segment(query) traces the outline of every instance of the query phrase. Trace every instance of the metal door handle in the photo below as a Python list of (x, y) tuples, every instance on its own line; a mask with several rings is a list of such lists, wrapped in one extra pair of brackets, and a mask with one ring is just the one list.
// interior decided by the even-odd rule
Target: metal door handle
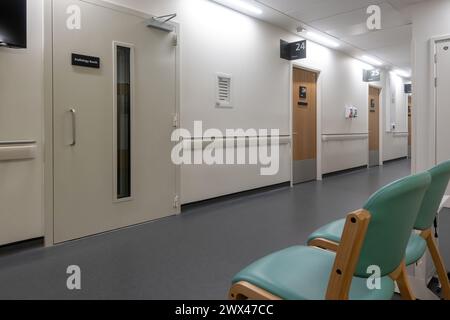
[(72, 116), (72, 135), (73, 139), (71, 144), (69, 145), (71, 146), (75, 146), (76, 144), (76, 110), (74, 109), (70, 109), (70, 112)]

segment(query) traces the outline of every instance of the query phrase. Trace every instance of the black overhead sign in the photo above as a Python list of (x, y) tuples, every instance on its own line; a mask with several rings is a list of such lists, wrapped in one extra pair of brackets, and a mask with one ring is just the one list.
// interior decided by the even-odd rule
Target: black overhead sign
[(291, 61), (292, 60), (305, 59), (306, 57), (306, 40), (291, 43), (281, 40), (280, 43), (280, 57), (283, 59)]
[(381, 80), (381, 74), (379, 69), (376, 69), (372, 70), (363, 70), (363, 81), (366, 82), (376, 82)]
[(405, 84), (404, 86), (404, 90), (406, 94), (411, 94), (412, 92), (412, 84)]
[(89, 56), (72, 53), (72, 65), (77, 66), (100, 69), (100, 58), (98, 57)]

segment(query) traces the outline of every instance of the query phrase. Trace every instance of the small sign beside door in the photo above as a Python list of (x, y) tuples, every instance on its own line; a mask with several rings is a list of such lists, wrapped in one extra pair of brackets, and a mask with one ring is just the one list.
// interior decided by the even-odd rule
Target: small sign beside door
[(99, 57), (89, 56), (72, 53), (72, 65), (77, 66), (92, 68), (99, 69), (100, 67), (100, 59)]
[(376, 108), (375, 99), (371, 98), (370, 105), (370, 112), (376, 112)]
[(307, 87), (301, 86), (300, 85), (299, 93), (299, 97), (302, 99), (306, 99), (307, 97)]

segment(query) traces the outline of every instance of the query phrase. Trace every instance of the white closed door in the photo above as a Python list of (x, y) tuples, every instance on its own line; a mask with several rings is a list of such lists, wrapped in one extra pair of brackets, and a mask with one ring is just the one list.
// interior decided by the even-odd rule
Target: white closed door
[(57, 243), (140, 223), (175, 214), (180, 210), (173, 204), (177, 191), (177, 169), (171, 160), (173, 118), (176, 113), (176, 50), (173, 34), (147, 27), (146, 18), (135, 12), (103, 4), (99, 1), (53, 0), (53, 58), (54, 184), (54, 242)]
[[(450, 134), (450, 127), (448, 124), (450, 117), (450, 90), (448, 90), (448, 85), (450, 82), (450, 41), (445, 41), (439, 42), (436, 44), (437, 76), (436, 99), (437, 104), (436, 109), (436, 159), (438, 164), (444, 161), (450, 160), (450, 146), (449, 142)], [(446, 193), (450, 195), (450, 186)]]

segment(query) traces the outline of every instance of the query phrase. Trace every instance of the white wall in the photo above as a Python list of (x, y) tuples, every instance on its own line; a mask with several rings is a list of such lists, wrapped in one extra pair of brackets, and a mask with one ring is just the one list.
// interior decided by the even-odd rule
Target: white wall
[[(282, 135), (290, 135), (290, 63), (279, 58), (279, 40), (296, 41), (298, 37), (281, 29), (205, 0), (177, 1), (149, 1), (115, 0), (111, 2), (146, 11), (156, 15), (178, 12), (177, 20), (181, 23), (181, 87), (181, 122), (183, 127), (192, 129), (194, 120), (203, 120), (205, 128), (231, 129), (236, 128), (278, 128)], [(368, 133), (367, 109), (368, 85), (362, 81), (362, 64), (348, 55), (308, 42), (308, 59), (299, 62), (306, 67), (321, 70), (322, 101), (322, 126), (324, 134)], [(257, 168), (192, 166), (182, 166), (182, 203), (201, 200), (216, 196), (282, 182), (290, 180), (290, 150), (286, 146), (281, 148), (280, 173), (272, 178), (259, 176)], [(328, 142), (323, 145), (324, 156), (322, 166), (325, 173), (368, 164), (368, 141), (360, 141)], [(215, 108), (214, 76), (217, 71), (233, 75), (235, 94), (234, 98), (235, 108), (228, 110)], [(353, 120), (344, 119), (344, 108), (349, 104), (356, 106), (360, 109), (360, 118)]]
[(36, 159), (32, 160), (0, 162), (0, 245), (8, 243), (41, 236), (43, 235), (42, 203), (43, 181), (42, 132), (43, 106), (43, 66), (42, 43), (42, 0), (33, 0), (29, 2), (28, 19), (28, 48), (19, 50), (0, 48), (0, 141), (36, 140), (38, 145), (38, 154)]
[(430, 67), (430, 40), (432, 37), (450, 35), (450, 21), (449, 17), (450, 7), (450, 1), (446, 0), (430, 0), (420, 4), (416, 5), (411, 8), (411, 13), (413, 24), (413, 45), (412, 49), (413, 59), (413, 143), (412, 151), (413, 157), (413, 168), (417, 171), (425, 170), (431, 167), (435, 164), (435, 145), (434, 108), (432, 105), (431, 100), (433, 93), (430, 77), (432, 71)]
[[(412, 148), (413, 170), (417, 172), (427, 169), (435, 165), (435, 157), (436, 145), (435, 136), (436, 132), (435, 127), (435, 109), (432, 103), (432, 97), (434, 93), (431, 77), (432, 75), (432, 69), (430, 66), (431, 57), (430, 50), (431, 38), (441, 36), (450, 35), (450, 21), (449, 17), (450, 7), (450, 1), (446, 0), (430, 0), (414, 6), (410, 8), (413, 25), (413, 39), (412, 46), (413, 68), (413, 99), (412, 97), (413, 107), (412, 111), (413, 119), (413, 144)], [(416, 276), (423, 279), (428, 279), (433, 275), (434, 269), (431, 265), (429, 256), (425, 263), (415, 271)], [(442, 137), (441, 138), (447, 139), (450, 137)]]
[[(181, 23), (181, 121), (183, 127), (191, 129), (195, 120), (203, 120), (205, 128), (278, 128), (283, 136), (290, 134), (290, 75), (291, 63), (279, 59), (279, 40), (296, 41), (298, 37), (279, 28), (222, 7), (206, 0), (110, 0), (112, 2), (157, 15), (178, 12), (177, 20)], [(0, 226), (4, 226), (1, 233), (13, 241), (42, 235), (42, 122), (43, 113), (42, 19), (42, 9), (41, 0), (30, 1), (29, 49), (16, 51), (0, 48), (0, 90), (2, 101), (0, 108), (0, 139), (36, 139), (39, 144), (39, 158), (34, 161), (15, 163), (0, 163), (0, 202), (2, 206)], [(362, 82), (362, 66), (360, 62), (342, 53), (308, 42), (308, 58), (298, 62), (306, 67), (321, 70), (320, 81), (322, 92), (318, 99), (321, 107), (321, 126), (323, 134), (348, 134), (368, 132), (368, 84)], [(283, 144), (280, 148), (280, 173), (272, 177), (260, 177), (258, 167), (227, 167), (183, 166), (182, 171), (182, 202), (186, 203), (282, 182), (290, 180), (290, 147)], [(366, 139), (349, 141), (323, 143), (322, 150), (323, 154), (322, 165), (324, 173), (346, 169), (367, 164), (368, 148)], [(235, 92), (233, 109), (215, 109), (214, 76), (216, 72), (233, 74)], [(350, 104), (359, 108), (359, 119), (345, 120), (344, 107)]]

